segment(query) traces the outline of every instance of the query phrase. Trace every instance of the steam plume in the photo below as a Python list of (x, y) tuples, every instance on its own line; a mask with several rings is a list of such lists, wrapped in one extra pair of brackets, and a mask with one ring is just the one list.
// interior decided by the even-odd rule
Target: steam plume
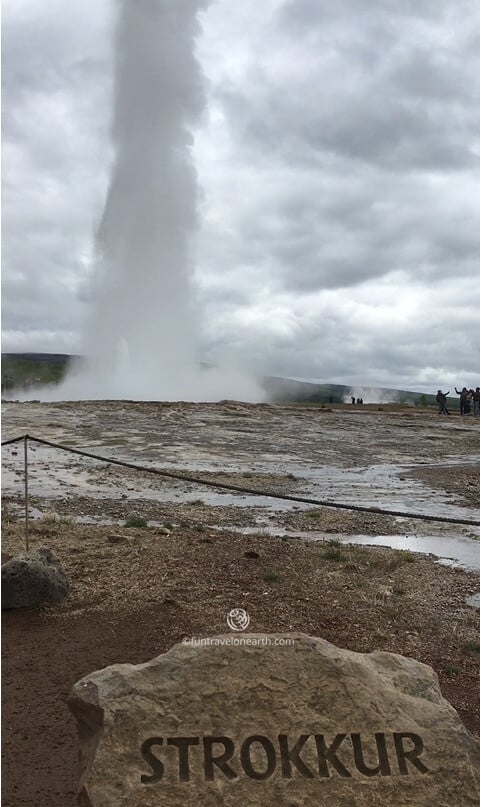
[(70, 375), (60, 392), (61, 397), (88, 398), (141, 398), (207, 400), (223, 397), (260, 398), (255, 385), (232, 373), (230, 379), (221, 370), (201, 371), (199, 364), (200, 322), (191, 287), (199, 191), (192, 153), (192, 132), (199, 123), (205, 104), (204, 82), (195, 54), (195, 39), (199, 32), (198, 12), (207, 4), (202, 0), (118, 0), (119, 14), (115, 40), (114, 104), (112, 134), (115, 155), (108, 192), (95, 243), (94, 303), (87, 333), (84, 365)]

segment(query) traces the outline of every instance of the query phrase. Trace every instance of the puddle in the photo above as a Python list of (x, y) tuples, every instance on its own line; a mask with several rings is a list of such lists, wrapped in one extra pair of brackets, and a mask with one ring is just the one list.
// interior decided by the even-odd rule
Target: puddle
[(351, 544), (371, 546), (382, 546), (399, 550), (403, 550), (435, 556), (441, 564), (472, 571), (480, 571), (480, 552), (479, 542), (468, 538), (421, 535), (385, 535), (381, 536), (365, 535), (348, 535), (318, 532), (304, 532), (300, 531), (292, 532), (281, 528), (263, 527), (257, 528), (243, 528), (236, 530), (245, 534), (251, 534), (262, 533), (268, 535), (315, 541), (337, 541), (341, 544)]
[(340, 536), (340, 543), (353, 543), (363, 545), (387, 546), (393, 549), (408, 550), (412, 552), (432, 555), (436, 557), (439, 563), (456, 568), (460, 568), (472, 571), (480, 571), (480, 547), (478, 542), (454, 536), (450, 537), (419, 535), (402, 535), (368, 536), (356, 535), (358, 536)]

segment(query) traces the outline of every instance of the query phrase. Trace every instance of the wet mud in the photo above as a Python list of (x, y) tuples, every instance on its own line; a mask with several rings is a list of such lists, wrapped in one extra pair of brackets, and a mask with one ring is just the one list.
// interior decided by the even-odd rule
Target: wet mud
[[(349, 405), (330, 408), (233, 402), (213, 404), (102, 401), (53, 403), (11, 402), (3, 405), (3, 440), (26, 433), (60, 444), (151, 468), (194, 475), (213, 484), (231, 484), (260, 492), (255, 495), (142, 473), (29, 442), (28, 452), (30, 517), (39, 518), (52, 513), (84, 523), (119, 524), (134, 514), (155, 525), (167, 522), (200, 523), (237, 530), (259, 530), (271, 535), (309, 535), (316, 540), (335, 533), (344, 541), (378, 544), (428, 553), (471, 569), (478, 567), (477, 527), (471, 526), (320, 507), (275, 498), (284, 495), (435, 517), (473, 520), (478, 518), (479, 481), (478, 466), (478, 423), (470, 418), (443, 420), (432, 411), (405, 407), (370, 406), (352, 411)], [(20, 515), (24, 506), (24, 453), (22, 443), (2, 448), (2, 487), (4, 502)]]

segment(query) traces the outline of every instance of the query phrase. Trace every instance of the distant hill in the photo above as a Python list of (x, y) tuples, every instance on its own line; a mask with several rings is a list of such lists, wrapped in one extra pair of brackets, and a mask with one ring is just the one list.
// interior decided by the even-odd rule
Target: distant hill
[[(394, 402), (423, 405), (435, 405), (435, 396), (410, 391), (386, 388), (368, 388), (357, 387), (356, 392), (352, 392), (352, 387), (346, 385), (328, 384), (321, 384), (282, 377), (264, 376), (259, 382), (272, 402), (339, 403), (350, 400), (350, 396), (362, 397), (365, 402), (379, 402), (383, 403)], [(2, 353), (2, 389), (14, 387), (20, 387), (27, 383), (45, 384), (50, 383), (58, 383), (64, 376), (69, 362), (80, 357), (67, 354), (31, 353)], [(451, 400), (458, 404), (458, 398)], [(211, 366), (204, 363), (200, 363), (204, 366)]]
[(12, 362), (21, 361), (45, 364), (57, 364), (66, 365), (69, 360), (76, 357), (69, 354), (41, 353), (1, 353), (2, 362)]
[(2, 390), (22, 386), (29, 383), (43, 384), (52, 383), (57, 383), (62, 380), (69, 362), (75, 357), (65, 354), (27, 353), (2, 353), (2, 364), (1, 368), (2, 384)]
[(343, 385), (327, 384), (319, 384), (281, 377), (271, 376), (266, 376), (259, 381), (271, 400), (277, 401), (308, 402), (329, 402), (330, 396), (333, 402), (343, 402), (344, 396), (348, 394), (351, 388)]
[(291, 402), (336, 403), (349, 402), (351, 395), (363, 398), (364, 402), (385, 403), (393, 402), (423, 405), (436, 405), (435, 395), (423, 394), (416, 392), (387, 388), (363, 387), (359, 385), (355, 387), (333, 384), (320, 384), (281, 377), (268, 376), (262, 379), (262, 385), (271, 400)]

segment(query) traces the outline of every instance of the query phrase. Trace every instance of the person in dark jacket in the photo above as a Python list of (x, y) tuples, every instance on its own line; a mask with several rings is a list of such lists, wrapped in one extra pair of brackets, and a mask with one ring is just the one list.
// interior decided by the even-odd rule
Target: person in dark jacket
[(478, 386), (472, 394), (473, 413), (474, 417), (480, 417), (480, 389)]
[(444, 414), (448, 415), (450, 414), (447, 407), (447, 398), (449, 391), (445, 394), (439, 389), (437, 392), (436, 398), (439, 408), (439, 414)]
[(457, 388), (454, 388), (456, 393), (460, 396), (460, 416), (465, 414), (470, 413), (470, 403), (471, 395), (467, 388), (463, 387), (462, 391), (458, 391)]

